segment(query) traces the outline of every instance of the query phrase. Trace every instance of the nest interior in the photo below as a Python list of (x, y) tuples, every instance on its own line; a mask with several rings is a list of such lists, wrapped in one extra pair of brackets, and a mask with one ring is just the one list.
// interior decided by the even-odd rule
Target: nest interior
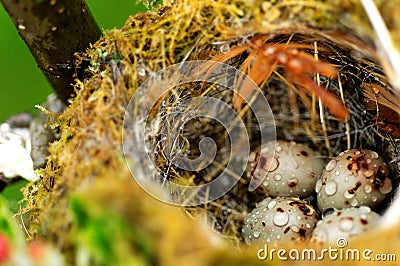
[[(235, 48), (261, 38), (263, 47), (276, 45), (288, 53), (294, 50), (311, 56), (318, 62), (334, 65), (338, 73), (336, 77), (317, 76), (310, 73), (297, 73), (287, 65), (274, 62), (268, 66), (271, 70), (259, 84), (274, 113), (277, 134), (280, 138), (305, 143), (317, 150), (326, 158), (350, 148), (370, 148), (384, 156), (390, 167), (393, 181), (397, 179), (400, 171), (398, 163), (398, 137), (388, 128), (376, 123), (378, 118), (392, 120), (390, 116), (380, 113), (373, 88), (390, 93), (392, 89), (379, 64), (368, 22), (362, 20), (360, 14), (362, 10), (357, 1), (228, 1), (178, 1), (146, 13), (130, 17), (121, 29), (109, 31), (84, 54), (78, 56), (83, 65), (89, 63), (88, 79), (76, 82), (77, 96), (67, 110), (59, 116), (56, 124), (60, 128), (61, 138), (50, 146), (50, 154), (46, 167), (41, 171), (42, 181), (25, 189), (27, 205), (24, 211), (29, 217), (28, 230), (34, 239), (43, 238), (51, 240), (74, 262), (81, 246), (86, 247), (91, 260), (97, 263), (116, 260), (122, 250), (128, 252), (132, 261), (170, 265), (172, 261), (193, 262), (194, 256), (199, 258), (199, 265), (219, 262), (222, 254), (231, 265), (257, 259), (245, 251), (230, 255), (230, 245), (212, 243), (213, 236), (209, 232), (204, 235), (200, 225), (184, 220), (176, 223), (177, 209), (157, 202), (141, 191), (133, 181), (125, 164), (121, 144), (124, 113), (131, 97), (142, 82), (152, 74), (172, 64), (193, 60), (209, 60), (223, 54), (227, 56), (224, 62), (240, 69), (254, 55), (251, 48), (235, 53)], [(208, 204), (183, 209), (188, 216), (203, 217), (218, 235), (227, 238), (238, 248), (242, 242), (241, 229), (243, 218), (264, 196), (260, 191), (248, 192), (249, 178), (245, 175), (228, 194)], [(187, 124), (179, 142), (182, 146), (190, 144), (189, 158), (199, 155), (198, 145), (201, 136), (212, 136), (221, 147), (228, 143), (223, 129), (209, 120), (204, 119)], [(348, 108), (349, 116), (345, 122), (341, 121), (315, 97), (296, 82), (296, 76), (306, 76), (331, 92)], [(179, 112), (177, 101), (199, 95), (212, 88), (213, 84), (188, 83), (163, 96), (169, 103), (156, 110), (149, 119), (162, 122), (168, 112)], [(191, 172), (173, 169), (169, 173), (169, 180), (194, 185), (209, 182), (222, 170), (220, 165), (207, 170)], [(150, 143), (158, 171), (164, 173), (171, 167), (164, 153), (166, 143), (160, 140), (167, 134), (161, 130), (150, 137)], [(214, 89), (208, 93), (233, 105), (234, 95), (223, 88)], [(118, 221), (112, 236), (103, 230), (92, 231), (105, 221)], [(259, 143), (257, 128), (248, 127), (252, 149), (256, 149)], [(106, 255), (95, 256), (104, 245), (110, 247), (115, 240), (121, 244)], [(103, 237), (103, 245), (97, 245), (95, 240), (89, 243), (76, 235), (91, 236)], [(243, 116), (250, 125), (254, 118), (250, 111)], [(194, 239), (192, 245), (184, 246), (192, 233)], [(132, 234), (124, 235), (125, 228), (132, 228)], [(168, 246), (171, 241), (178, 244), (173, 248)], [(359, 27), (350, 27), (355, 20)], [(216, 156), (225, 157), (222, 150)], [(106, 210), (98, 209), (101, 204)]]

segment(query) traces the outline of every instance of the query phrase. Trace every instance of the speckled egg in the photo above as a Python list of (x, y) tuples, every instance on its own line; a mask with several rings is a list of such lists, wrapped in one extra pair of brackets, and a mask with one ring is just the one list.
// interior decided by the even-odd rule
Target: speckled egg
[(317, 206), (323, 212), (330, 208), (334, 208), (339, 209), (364, 205), (373, 208), (378, 207), (381, 202), (387, 197), (392, 190), (392, 182), (389, 176), (389, 171), (388, 167), (381, 157), (376, 152), (364, 149), (353, 149), (341, 153), (336, 157), (331, 159), (327, 164), (320, 178), (317, 182), (315, 188), (317, 195)]
[(350, 239), (363, 234), (363, 233), (372, 229), (376, 226), (380, 216), (368, 207), (364, 206), (362, 206), (355, 208), (349, 208), (341, 210), (336, 210), (332, 213), (327, 215), (321, 220), (317, 224), (310, 239), (311, 244), (323, 245), (335, 243), (342, 248), (347, 245)]
[(278, 197), (274, 199), (268, 197), (268, 198), (259, 203), (256, 208), (245, 217), (242, 231), (246, 243), (250, 245), (264, 244), (281, 245), (290, 243), (299, 243), (308, 240), (317, 222), (317, 216), (316, 212), (312, 206), (304, 201), (293, 197)]
[[(321, 155), (304, 144), (294, 142), (280, 141), (268, 143), (261, 151), (261, 154), (253, 155), (251, 159), (255, 162), (252, 166), (251, 174), (255, 179), (263, 180), (259, 190), (264, 191), (267, 196), (277, 197), (278, 196), (296, 196), (302, 198), (306, 197), (313, 193), (316, 182), (322, 172), (325, 162), (321, 159)], [(271, 149), (275, 150), (273, 157), (262, 154), (271, 153)]]

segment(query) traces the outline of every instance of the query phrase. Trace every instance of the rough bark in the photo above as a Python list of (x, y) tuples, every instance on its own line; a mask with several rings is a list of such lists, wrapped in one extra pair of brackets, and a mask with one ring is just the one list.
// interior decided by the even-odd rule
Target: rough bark
[(73, 87), (74, 79), (79, 76), (83, 69), (77, 69), (74, 64), (74, 53), (83, 51), (87, 48), (100, 37), (101, 31), (94, 19), (84, 0), (0, 0), (7, 11), (19, 33), (29, 48), (38, 65), (62, 101), (66, 102), (74, 93)]

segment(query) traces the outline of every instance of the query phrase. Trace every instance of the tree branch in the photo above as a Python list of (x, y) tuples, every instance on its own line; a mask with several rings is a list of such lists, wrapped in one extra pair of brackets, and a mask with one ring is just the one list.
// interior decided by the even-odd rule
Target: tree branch
[(101, 36), (101, 32), (84, 0), (0, 0), (7, 11), (19, 33), (29, 48), (38, 66), (42, 71), (62, 101), (66, 102), (74, 93), (73, 87), (74, 79), (79, 77), (81, 71), (75, 68), (74, 61), (74, 52), (82, 52), (87, 48)]

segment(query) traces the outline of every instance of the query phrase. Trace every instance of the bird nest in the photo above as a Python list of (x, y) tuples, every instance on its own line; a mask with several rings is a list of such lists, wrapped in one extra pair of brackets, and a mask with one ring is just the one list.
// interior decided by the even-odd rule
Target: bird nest
[[(399, 134), (398, 107), (393, 104), (394, 91), (381, 66), (367, 22), (360, 19), (360, 6), (354, 1), (331, 1), (327, 2), (303, 1), (205, 1), (191, 2), (181, 1), (128, 19), (123, 28), (110, 31), (85, 54), (79, 55), (82, 65), (89, 63), (88, 79), (77, 83), (78, 96), (58, 121), (62, 134), (61, 140), (52, 145), (49, 160), (43, 172), (42, 184), (27, 191), (28, 210), (31, 215), (31, 232), (42, 232), (45, 217), (53, 217), (46, 224), (46, 233), (52, 232), (56, 238), (69, 239), (60, 231), (71, 223), (64, 212), (53, 206), (67, 206), (66, 195), (87, 186), (105, 174), (120, 170), (123, 151), (121, 147), (122, 130), (126, 134), (136, 134), (136, 128), (126, 128), (126, 107), (139, 88), (144, 88), (150, 94), (174, 75), (164, 75), (161, 81), (149, 85), (148, 80), (167, 67), (197, 60), (196, 70), (197, 80), (184, 80), (158, 95), (139, 95), (131, 110), (128, 106), (129, 119), (146, 126), (142, 146), (136, 146), (137, 142), (123, 142), (125, 155), (130, 155), (143, 148), (149, 156), (149, 161), (140, 157), (130, 168), (141, 169), (156, 183), (164, 185), (167, 180), (171, 185), (162, 187), (162, 198), (168, 202), (182, 198), (197, 204), (183, 204), (185, 213), (192, 217), (203, 216), (211, 228), (238, 245), (243, 242), (242, 230), (243, 218), (266, 196), (261, 189), (249, 190), (252, 174), (252, 158), (244, 163), (244, 172), (232, 176), (235, 184), (227, 193), (211, 201), (206, 190), (188, 194), (183, 190), (178, 193), (173, 189), (175, 184), (187, 186), (200, 186), (215, 180), (225, 169), (230, 150), (225, 147), (242, 147), (242, 143), (229, 138), (226, 128), (213, 117), (223, 113), (220, 105), (210, 106), (199, 118), (194, 115), (202, 103), (191, 99), (213, 98), (223, 102), (239, 115), (247, 132), (250, 152), (256, 154), (262, 143), (262, 127), (248, 101), (257, 86), (241, 83), (225, 73), (219, 73), (215, 80), (209, 72), (217, 63), (226, 64), (249, 76), (259, 88), (268, 103), (273, 119), (268, 121), (274, 128), (267, 137), (293, 141), (306, 144), (316, 150), (326, 159), (350, 148), (366, 148), (378, 152), (389, 165), (392, 180), (396, 180), (400, 172), (398, 145)], [(178, 152), (191, 160), (199, 158), (204, 151), (213, 149), (200, 141), (205, 137), (212, 138), (217, 147), (214, 159), (208, 166), (187, 170), (185, 166), (173, 164)], [(236, 148), (237, 161), (248, 159)], [(231, 90), (228, 85), (239, 83), (238, 90)], [(378, 211), (383, 212), (389, 203), (389, 199)], [(220, 84), (221, 79), (226, 79), (225, 85)], [(148, 98), (156, 99), (149, 105)], [(351, 27), (356, 20), (358, 27)], [(313, 196), (307, 201), (314, 202)]]

